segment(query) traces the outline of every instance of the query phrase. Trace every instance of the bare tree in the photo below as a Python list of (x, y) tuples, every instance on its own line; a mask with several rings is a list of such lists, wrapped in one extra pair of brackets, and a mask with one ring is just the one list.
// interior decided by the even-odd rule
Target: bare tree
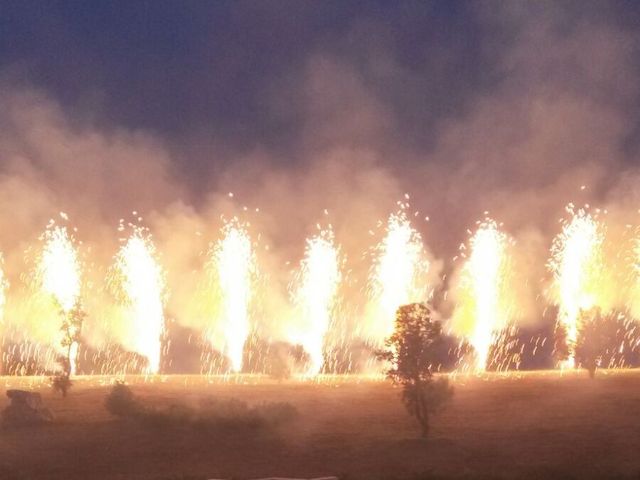
[(432, 369), (439, 359), (441, 336), (441, 323), (431, 320), (431, 311), (425, 304), (416, 303), (400, 307), (396, 313), (395, 328), (394, 332), (385, 343), (386, 349), (377, 353), (380, 360), (388, 362), (387, 377), (397, 384), (402, 385), (402, 400), (408, 412), (417, 419), (420, 425), (423, 437), (428, 436), (430, 416), (438, 411), (453, 396), (453, 388), (449, 386), (447, 378), (434, 379)]

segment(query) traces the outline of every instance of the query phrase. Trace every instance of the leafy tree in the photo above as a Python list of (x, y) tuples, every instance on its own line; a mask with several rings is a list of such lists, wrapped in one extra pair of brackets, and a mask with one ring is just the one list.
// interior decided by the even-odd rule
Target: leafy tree
[(131, 389), (122, 382), (118, 381), (117, 380), (111, 391), (105, 399), (105, 408), (112, 414), (120, 417), (131, 416), (138, 412), (141, 408)]
[(70, 379), (71, 373), (71, 366), (76, 360), (77, 350), (75, 347), (80, 343), (82, 327), (87, 315), (79, 301), (68, 311), (61, 310), (62, 321), (61, 330), (63, 334), (61, 345), (65, 351), (65, 355), (59, 357), (58, 361), (62, 367), (62, 372), (51, 379), (52, 387), (66, 398), (67, 390), (73, 385)]
[(440, 345), (442, 340), (440, 323), (431, 319), (431, 311), (425, 304), (416, 303), (400, 307), (396, 313), (395, 330), (385, 343), (386, 349), (378, 353), (378, 358), (389, 363), (387, 377), (395, 383), (402, 386), (402, 400), (408, 412), (418, 420), (424, 437), (428, 436), (430, 415), (437, 412), (453, 396), (453, 389), (446, 378), (433, 379), (432, 367), (438, 363), (441, 352)]
[(81, 339), (82, 326), (87, 315), (80, 302), (76, 302), (72, 309), (67, 312), (63, 317), (63, 322), (61, 328), (63, 335), (61, 343), (66, 350), (66, 359), (64, 362), (65, 371), (68, 377), (71, 373), (71, 366), (77, 359), (71, 357), (77, 354), (77, 350), (74, 349), (74, 345), (78, 345)]
[(569, 359), (571, 346), (568, 339), (566, 327), (558, 322), (555, 328), (554, 335), (554, 340), (553, 359), (557, 365)]
[(578, 338), (576, 344), (575, 352), (576, 364), (587, 370), (590, 377), (594, 378), (596, 369), (602, 365), (615, 364), (616, 358), (622, 348), (631, 346), (628, 341), (626, 325), (617, 318), (604, 316), (599, 308), (594, 308), (588, 311), (582, 311), (579, 320)]

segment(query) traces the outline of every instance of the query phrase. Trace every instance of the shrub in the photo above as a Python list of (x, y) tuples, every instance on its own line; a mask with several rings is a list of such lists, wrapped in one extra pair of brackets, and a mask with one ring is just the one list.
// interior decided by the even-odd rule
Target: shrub
[(130, 389), (119, 381), (114, 386), (105, 400), (105, 406), (110, 413), (116, 416), (134, 419), (144, 426), (155, 428), (172, 427), (185, 427), (203, 430), (234, 431), (255, 430), (275, 427), (294, 418), (297, 414), (296, 408), (287, 403), (265, 403), (252, 407), (240, 400), (234, 398), (228, 399), (210, 399), (202, 403), (200, 408), (194, 408), (184, 405), (174, 404), (165, 409), (152, 408), (141, 404)]
[(631, 323), (622, 315), (614, 313), (610, 314), (603, 314), (600, 308), (596, 307), (580, 313), (577, 340), (575, 346), (575, 363), (588, 371), (590, 377), (594, 378), (597, 368), (620, 365), (631, 359), (636, 349), (634, 329), (636, 328), (633, 322)]
[(137, 401), (131, 389), (122, 382), (116, 382), (111, 391), (105, 400), (105, 407), (113, 415), (122, 417), (127, 416), (132, 416), (140, 410), (140, 406)]
[(50, 379), (51, 385), (54, 391), (60, 393), (65, 398), (69, 389), (73, 384), (69, 377), (66, 373), (65, 373), (54, 376)]

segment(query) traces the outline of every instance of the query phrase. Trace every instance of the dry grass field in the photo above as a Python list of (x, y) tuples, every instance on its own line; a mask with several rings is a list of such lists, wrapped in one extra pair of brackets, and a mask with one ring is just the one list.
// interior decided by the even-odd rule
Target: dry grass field
[[(35, 379), (1, 378), (3, 387), (28, 388), (39, 391), (56, 417), (52, 425), (0, 431), (0, 479), (189, 479), (335, 475), (347, 479), (496, 478), (637, 478), (640, 473), (640, 372), (636, 371), (602, 372), (591, 382), (583, 372), (560, 375), (556, 372), (534, 373), (511, 376), (491, 375), (483, 378), (459, 376), (453, 380), (456, 390), (453, 402), (433, 420), (432, 436), (426, 441), (418, 439), (418, 428), (398, 400), (399, 391), (385, 382), (359, 380), (351, 378), (331, 378), (322, 383), (288, 381), (280, 384), (251, 377), (222, 381), (186, 376), (148, 379), (128, 378), (136, 395), (155, 406), (181, 402), (196, 406), (205, 397), (234, 397), (250, 403), (265, 401), (288, 401), (299, 410), (299, 418), (277, 430), (251, 435), (239, 432), (225, 435), (174, 427), (154, 428), (112, 418), (102, 405), (109, 388), (107, 379), (87, 378), (77, 380), (66, 400), (54, 395), (46, 383)], [(2, 394), (0, 408), (9, 402)]]

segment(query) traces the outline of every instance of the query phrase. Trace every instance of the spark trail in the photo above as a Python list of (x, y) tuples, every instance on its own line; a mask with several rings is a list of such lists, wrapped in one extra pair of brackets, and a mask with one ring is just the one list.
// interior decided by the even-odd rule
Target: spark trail
[(253, 291), (253, 282), (256, 271), (255, 257), (252, 243), (247, 230), (247, 226), (234, 218), (222, 227), (222, 238), (212, 247), (208, 266), (217, 282), (217, 286), (220, 296), (220, 311), (218, 325), (223, 337), (224, 351), (230, 362), (232, 371), (237, 372), (242, 371), (244, 346), (250, 330), (250, 307)]
[(374, 250), (375, 257), (369, 280), (369, 287), (370, 299), (368, 306), (367, 321), (364, 327), (364, 336), (377, 346), (382, 346), (385, 339), (393, 333), (396, 310), (401, 306), (412, 302), (423, 301), (426, 294), (427, 286), (422, 282), (424, 274), (428, 271), (429, 265), (420, 234), (411, 225), (403, 209), (389, 217), (385, 236)]
[(562, 368), (575, 368), (575, 345), (578, 337), (579, 319), (581, 311), (590, 309), (596, 305), (596, 293), (600, 279), (601, 263), (601, 249), (603, 241), (603, 235), (601, 227), (595, 219), (583, 209), (574, 212), (571, 206), (567, 209), (572, 216), (570, 221), (565, 223), (561, 233), (555, 238), (552, 246), (549, 267), (554, 276), (554, 285), (556, 289), (559, 309), (558, 318), (558, 325), (565, 330), (568, 358), (560, 364)]
[[(66, 316), (78, 304), (81, 287), (81, 268), (74, 239), (63, 226), (57, 226), (51, 223), (43, 235), (44, 245), (37, 270), (37, 274), (43, 293), (50, 295), (59, 311)], [(77, 361), (78, 345), (75, 341), (70, 346), (70, 375), (75, 375), (77, 368)]]
[(158, 373), (160, 368), (161, 352), (161, 339), (164, 329), (164, 315), (163, 308), (164, 286), (163, 272), (156, 259), (155, 248), (148, 235), (140, 228), (135, 228), (133, 233), (119, 251), (115, 258), (115, 267), (126, 306), (126, 319), (130, 333), (130, 342), (134, 351), (144, 356), (148, 362), (146, 369), (147, 373)]
[(296, 342), (302, 345), (311, 358), (310, 366), (307, 373), (313, 375), (321, 372), (324, 361), (324, 341), (331, 322), (341, 276), (338, 250), (334, 243), (334, 236), (331, 229), (327, 229), (306, 240), (305, 256), (300, 265), (297, 286), (293, 294), (293, 298), (301, 322), (297, 327)]
[(504, 290), (506, 267), (506, 251), (508, 239), (506, 235), (500, 231), (496, 222), (488, 218), (480, 224), (469, 242), (470, 254), (463, 268), (459, 296), (458, 321), (461, 321), (475, 352), (475, 370), (482, 371), (486, 369), (489, 353), (495, 333), (508, 322), (505, 305)]

